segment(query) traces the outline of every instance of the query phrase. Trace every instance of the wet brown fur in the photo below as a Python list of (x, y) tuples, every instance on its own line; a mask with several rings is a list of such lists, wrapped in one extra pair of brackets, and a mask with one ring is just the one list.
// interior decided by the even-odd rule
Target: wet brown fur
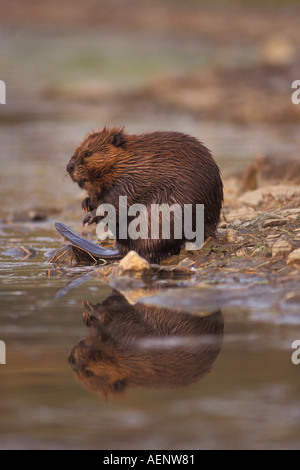
[(129, 387), (171, 388), (186, 385), (197, 381), (209, 372), (220, 351), (224, 327), (222, 313), (218, 311), (202, 317), (165, 308), (151, 307), (142, 304), (130, 305), (120, 293), (114, 292), (101, 304), (96, 305), (86, 304), (85, 309), (84, 320), (89, 329), (89, 335), (72, 348), (68, 360), (77, 378), (87, 389), (106, 395), (122, 392)]
[[(179, 132), (155, 132), (139, 135), (131, 135), (126, 133), (123, 128), (105, 128), (100, 132), (91, 132), (76, 149), (67, 167), (72, 179), (88, 192), (89, 197), (84, 200), (82, 208), (86, 211), (95, 211), (98, 205), (105, 203), (111, 204), (118, 210), (119, 196), (127, 196), (128, 206), (136, 203), (143, 204), (149, 209), (152, 204), (180, 204), (181, 208), (185, 204), (204, 204), (205, 209), (204, 214), (205, 220), (204, 237), (214, 236), (219, 219), (223, 198), (223, 186), (219, 170), (209, 150), (195, 138)], [(153, 239), (121, 240), (117, 237), (118, 247), (123, 255), (132, 248), (150, 261), (157, 262), (171, 254), (179, 252), (185, 240), (174, 240), (171, 230), (171, 240)], [(95, 212), (85, 218), (88, 223), (95, 222)]]

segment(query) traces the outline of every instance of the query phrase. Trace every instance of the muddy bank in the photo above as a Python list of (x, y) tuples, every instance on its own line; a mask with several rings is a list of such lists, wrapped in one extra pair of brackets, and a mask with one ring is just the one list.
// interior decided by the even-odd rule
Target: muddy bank
[[(133, 119), (138, 119), (144, 116), (158, 115), (162, 113), (189, 116), (202, 121), (217, 121), (240, 124), (244, 124), (294, 126), (300, 121), (300, 106), (293, 104), (291, 99), (292, 93), (291, 85), (295, 78), (300, 76), (300, 67), (299, 63), (271, 65), (263, 62), (262, 63), (231, 67), (222, 66), (212, 67), (202, 67), (194, 71), (185, 72), (162, 73), (132, 90), (117, 90), (86, 82), (66, 87), (50, 87), (42, 92), (42, 100), (59, 102), (67, 114), (73, 109), (76, 114), (89, 109), (98, 109), (99, 113), (105, 114), (113, 120), (126, 120), (129, 115)], [(77, 109), (73, 107), (76, 102)]]
[(81, 1), (68, 0), (62, 3), (57, 0), (53, 1), (49, 4), (37, 2), (33, 0), (16, 0), (13, 5), (5, 1), (5, 21), (7, 25), (38, 25), (47, 27), (84, 29), (90, 27), (99, 27), (112, 30), (135, 31), (144, 34), (166, 34), (177, 37), (180, 41), (185, 38), (206, 38), (213, 41), (232, 42), (238, 37), (245, 43), (252, 41), (259, 41), (275, 31), (286, 32), (291, 39), (299, 38), (298, 18), (299, 6), (294, 2), (266, 2), (262, 5), (258, 2), (214, 2), (213, 6), (209, 1), (197, 2), (190, 0), (183, 3), (171, 0), (155, 1), (127, 1), (113, 0), (109, 2), (88, 0), (82, 5)]
[(228, 121), (239, 123), (267, 123), (285, 124), (290, 123), (295, 124), (300, 121), (300, 107), (291, 102), (291, 85), (295, 78), (300, 76), (300, 67), (299, 63), (279, 65), (272, 65), (265, 63), (233, 68), (219, 66), (193, 72), (167, 76), (158, 78), (134, 93), (122, 98), (130, 109), (135, 110), (137, 106), (154, 107), (189, 112), (201, 119)]
[[(9, 100), (1, 120), (19, 120), (40, 118), (46, 116), (75, 116), (83, 118), (89, 114), (107, 122), (115, 120), (126, 122), (150, 115), (181, 113), (199, 119), (239, 123), (278, 124), (298, 124), (300, 117), (300, 107), (291, 103), (291, 83), (300, 77), (299, 55), (300, 34), (298, 24), (299, 8), (292, 4), (276, 5), (226, 5), (222, 2), (213, 6), (195, 2), (175, 3), (167, 0), (162, 2), (95, 2), (90, 0), (83, 5), (79, 2), (66, 2), (62, 5), (56, 1), (48, 5), (28, 0), (22, 2), (18, 0), (13, 7), (7, 2), (5, 10), (5, 27), (3, 31), (4, 59), (8, 75), (11, 68), (7, 48), (9, 33), (17, 28), (18, 34), (11, 43), (12, 53), (15, 57), (13, 85), (17, 100)], [(27, 63), (19, 54), (21, 41)], [(39, 37), (40, 43), (33, 55), (31, 50)], [(52, 69), (45, 77), (43, 68)], [(31, 68), (36, 68), (35, 77), (31, 76)]]

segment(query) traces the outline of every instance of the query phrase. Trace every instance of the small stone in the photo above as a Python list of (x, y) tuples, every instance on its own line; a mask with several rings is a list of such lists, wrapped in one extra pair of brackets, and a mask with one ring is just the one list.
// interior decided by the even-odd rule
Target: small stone
[(299, 218), (299, 214), (295, 214), (293, 215), (289, 215), (288, 218), (289, 220), (293, 222), (293, 221), (297, 221)]
[(283, 219), (283, 217), (279, 214), (273, 212), (269, 212), (269, 211), (267, 212), (262, 212), (260, 216), (260, 217), (262, 220), (275, 219)]
[(247, 221), (245, 222), (241, 225), (241, 228), (246, 229), (252, 226), (253, 224), (253, 222)]
[(290, 253), (287, 259), (287, 264), (292, 264), (294, 263), (299, 264), (300, 262), (300, 248), (296, 249)]
[(241, 207), (241, 208), (234, 210), (230, 211), (226, 216), (226, 221), (228, 222), (232, 222), (238, 219), (241, 221), (250, 220), (257, 218), (260, 213), (254, 209), (250, 207)]
[(285, 217), (289, 217), (300, 216), (300, 208), (292, 208), (288, 209), (283, 209), (281, 212), (282, 216)]
[(245, 248), (241, 248), (237, 250), (235, 254), (238, 257), (242, 257), (247, 255), (247, 249)]
[(235, 219), (232, 223), (233, 226), (237, 227), (241, 225), (241, 223), (242, 223), (240, 219)]
[(226, 241), (229, 243), (236, 243), (239, 239), (239, 235), (237, 231), (232, 229), (227, 229), (226, 234)]
[(300, 304), (300, 297), (299, 292), (290, 292), (285, 295), (285, 299), (284, 300), (288, 303)]
[(119, 265), (119, 269), (120, 273), (131, 272), (143, 273), (151, 271), (150, 270), (150, 264), (143, 258), (134, 251), (130, 251), (120, 262)]
[(286, 224), (286, 220), (282, 219), (268, 219), (264, 221), (263, 226), (264, 228), (277, 226), (284, 225)]
[(217, 233), (217, 237), (222, 239), (226, 238), (227, 229), (226, 231), (226, 229), (218, 228)]
[(276, 241), (272, 247), (272, 257), (280, 256), (284, 256), (289, 254), (292, 250), (292, 247), (287, 241), (280, 239)]
[(253, 257), (255, 255), (262, 255), (262, 249), (260, 248), (255, 248), (252, 252)]
[(36, 256), (37, 252), (34, 248), (22, 246), (21, 246), (14, 248), (9, 248), (1, 254), (11, 257), (15, 259), (24, 259), (22, 260), (30, 259)]
[(265, 237), (264, 238), (265, 243), (268, 247), (272, 247), (277, 239), (281, 237), (283, 235), (279, 234), (271, 234)]

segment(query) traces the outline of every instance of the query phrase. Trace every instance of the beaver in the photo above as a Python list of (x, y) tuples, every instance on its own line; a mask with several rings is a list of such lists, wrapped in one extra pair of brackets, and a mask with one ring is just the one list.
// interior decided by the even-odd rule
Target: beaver
[[(209, 149), (194, 137), (180, 132), (158, 131), (137, 135), (128, 134), (123, 127), (119, 128), (114, 127), (110, 128), (105, 127), (102, 131), (89, 133), (75, 150), (66, 168), (73, 181), (89, 193), (82, 203), (82, 210), (89, 213), (83, 219), (84, 224), (98, 223), (102, 218), (95, 213), (99, 204), (110, 204), (115, 208), (117, 232), (116, 237), (117, 247), (121, 255), (125, 255), (129, 250), (134, 250), (150, 262), (157, 262), (172, 254), (178, 254), (186, 240), (184, 229), (180, 238), (175, 233), (174, 226), (175, 216), (173, 212), (170, 213), (170, 236), (166, 238), (161, 237), (162, 214), (159, 214), (160, 233), (156, 239), (151, 237), (134, 239), (119, 237), (119, 196), (127, 196), (127, 209), (134, 204), (143, 204), (148, 211), (149, 224), (151, 228), (151, 205), (177, 205), (181, 208), (188, 204), (192, 207), (192, 224), (195, 231), (196, 204), (204, 204), (204, 239), (210, 236), (214, 236), (219, 219), (223, 200), (223, 185), (219, 169)], [(129, 216), (127, 224), (131, 221)]]
[(216, 310), (204, 316), (195, 315), (163, 307), (150, 306), (140, 303), (131, 305), (120, 292), (114, 290), (103, 302), (95, 305), (85, 301), (83, 319), (84, 323), (89, 329), (89, 334), (72, 347), (68, 357), (68, 362), (76, 377), (88, 390), (105, 396), (123, 393), (128, 388), (144, 387), (153, 389), (182, 387), (198, 381), (210, 372), (221, 349), (224, 327), (224, 322), (221, 310)]

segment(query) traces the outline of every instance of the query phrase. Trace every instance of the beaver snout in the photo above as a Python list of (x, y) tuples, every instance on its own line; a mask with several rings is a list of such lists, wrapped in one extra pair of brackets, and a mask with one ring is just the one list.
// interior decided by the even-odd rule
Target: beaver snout
[(71, 368), (75, 370), (76, 368), (76, 362), (73, 354), (71, 352), (70, 355), (69, 355), (67, 360), (69, 365), (71, 366)]
[(71, 161), (70, 160), (66, 167), (67, 172), (70, 174), (73, 172), (75, 164), (74, 166), (74, 163)]

